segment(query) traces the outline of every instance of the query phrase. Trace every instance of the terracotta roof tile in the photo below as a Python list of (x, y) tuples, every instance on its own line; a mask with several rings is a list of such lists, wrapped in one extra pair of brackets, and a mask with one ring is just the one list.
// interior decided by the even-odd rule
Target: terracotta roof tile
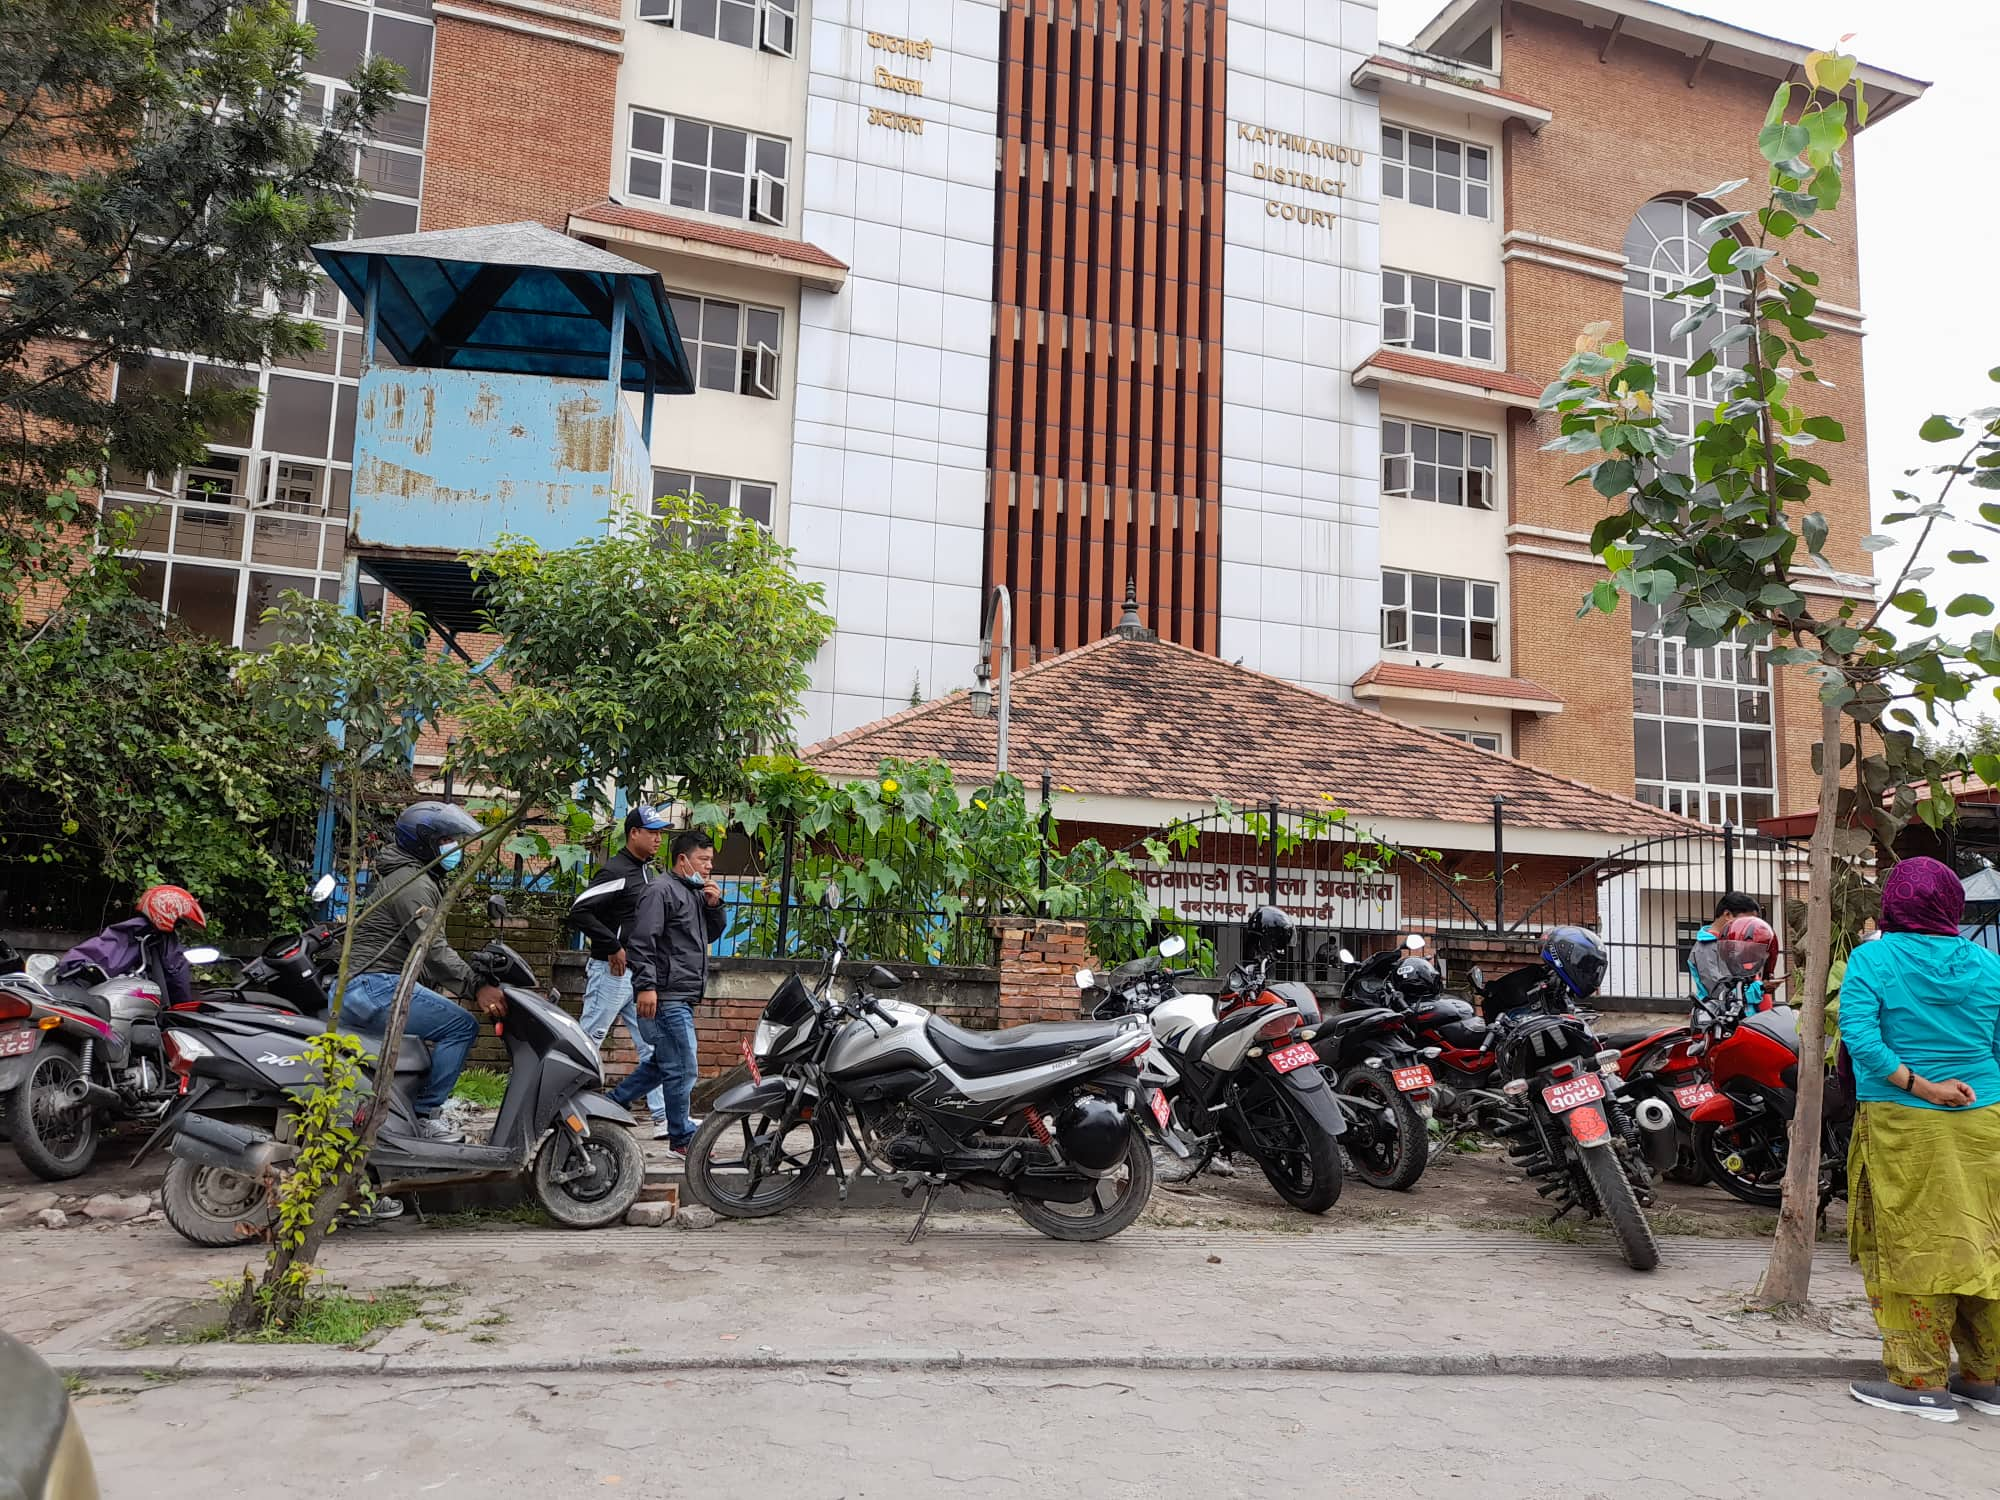
[[(1010, 761), (1025, 779), (1049, 770), (1059, 784), (1088, 795), (1205, 803), (1219, 794), (1241, 804), (1275, 798), (1287, 805), (1321, 806), (1324, 793), (1359, 817), (1420, 819), (1484, 825), (1491, 817), (1491, 796), (1505, 795), (1510, 822), (1554, 830), (1600, 831), (1626, 837), (1686, 831), (1696, 825), (1661, 810), (1170, 643), (1112, 636), (1020, 671), (1011, 682)], [(800, 756), (834, 777), (872, 777), (883, 759), (945, 759), (963, 776), (992, 766), (996, 720), (972, 714), (968, 694), (961, 691), (829, 739), (802, 751)]]
[(1531, 680), (1420, 666), (1396, 662), (1379, 662), (1362, 673), (1355, 683), (1357, 689), (1371, 685), (1451, 692), (1562, 704), (1561, 697)]
[(801, 264), (844, 271), (847, 265), (823, 249), (809, 243), (679, 216), (635, 208), (607, 199), (573, 213), (570, 219), (614, 225), (639, 231), (676, 237), (771, 256)]
[(1428, 357), (1397, 348), (1381, 348), (1364, 360), (1361, 369), (1375, 368), (1538, 401), (1545, 386), (1527, 376)]

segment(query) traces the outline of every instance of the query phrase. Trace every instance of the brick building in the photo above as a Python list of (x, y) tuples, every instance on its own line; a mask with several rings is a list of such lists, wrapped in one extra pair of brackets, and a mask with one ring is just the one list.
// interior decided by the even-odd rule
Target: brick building
[[(1689, 388), (1660, 295), (1702, 253), (1700, 191), (1760, 169), (1752, 141), (1773, 89), (1808, 50), (1648, 0), (1453, 0), (1407, 48), (1386, 44), (1362, 0), (301, 0), (321, 39), (325, 90), (370, 49), (405, 63), (410, 90), (363, 157), (373, 191), (356, 236), (537, 219), (661, 272), (697, 375), (697, 394), (664, 403), (651, 436), (655, 493), (694, 488), (774, 527), (825, 591), (840, 628), (816, 664), (801, 739), (820, 739), (971, 682), (987, 589), (1008, 585), (1022, 664), (1096, 641), (1112, 628), (1128, 579), (1166, 639), (1703, 821), (1746, 823), (1809, 801), (1810, 698), (1746, 651), (1686, 652), (1632, 616), (1573, 618), (1594, 571), (1584, 541), (1602, 503), (1552, 454), (1534, 400), (1587, 322), (1607, 320), (1667, 366), (1681, 422), (1699, 420), (1715, 388)], [(258, 611), (285, 586), (337, 591), (347, 565), (358, 318), (331, 289), (308, 309), (328, 322), (327, 351), (253, 377), (162, 357), (142, 379), (257, 379), (266, 403), (248, 430), (217, 435), (210, 463), (180, 475), (112, 475), (110, 504), (149, 506), (140, 544), (146, 588), (203, 629), (255, 646)], [(1824, 596), (1870, 596), (1858, 278), (1851, 190), (1814, 253), (1825, 299), (1824, 407), (1851, 435), (1829, 454), (1833, 569), (1805, 582)], [(1876, 129), (1925, 85), (1864, 66)]]

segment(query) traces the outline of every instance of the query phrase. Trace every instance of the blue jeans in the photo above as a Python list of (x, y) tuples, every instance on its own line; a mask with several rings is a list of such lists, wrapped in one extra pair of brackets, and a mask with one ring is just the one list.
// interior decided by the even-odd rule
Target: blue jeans
[[(643, 1065), (652, 1053), (652, 1048), (644, 1038), (634, 1001), (630, 974), (612, 975), (608, 961), (592, 958), (587, 960), (581, 1026), (601, 1049), (614, 1020), (622, 1020), (634, 1046), (639, 1064)], [(646, 1097), (654, 1123), (663, 1123), (666, 1117), (662, 1091), (656, 1087)]]
[(627, 1108), (642, 1093), (656, 1086), (663, 1090), (671, 1142), (676, 1148), (684, 1147), (694, 1134), (695, 1124), (690, 1115), (691, 1096), (697, 1073), (697, 1039), (690, 1006), (684, 1002), (660, 1001), (654, 1018), (639, 1017), (639, 1025), (651, 1048), (650, 1056), (611, 1094), (614, 1101)]
[[(431, 1043), (432, 1057), (425, 1083), (414, 1102), (418, 1115), (436, 1115), (449, 1097), (478, 1033), (478, 1023), (469, 1012), (432, 989), (419, 985), (414, 989), (404, 1033)], [(349, 978), (342, 1003), (340, 1028), (365, 1037), (381, 1038), (399, 977), (396, 973), (367, 973)]]

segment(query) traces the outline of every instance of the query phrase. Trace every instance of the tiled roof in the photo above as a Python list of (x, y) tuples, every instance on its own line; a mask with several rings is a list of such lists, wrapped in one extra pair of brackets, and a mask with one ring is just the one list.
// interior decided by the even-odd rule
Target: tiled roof
[(1373, 367), (1385, 371), (1441, 381), (1526, 399), (1531, 402), (1539, 401), (1544, 386), (1524, 375), (1463, 364), (1455, 361), (1427, 357), (1397, 348), (1380, 348), (1369, 356), (1356, 373)]
[(1416, 65), (1407, 60), (1375, 53), (1367, 60), (1370, 64), (1436, 80), (1444, 83), (1547, 112), (1549, 107), (1527, 97), (1500, 89), (1464, 75), (1455, 74), (1442, 69), (1428, 68)]
[(607, 199), (573, 213), (570, 219), (618, 226), (634, 230), (687, 239), (827, 269), (846, 271), (847, 265), (823, 249), (806, 242), (679, 216), (635, 208)]
[[(1030, 782), (1046, 769), (1058, 784), (1079, 794), (1204, 803), (1219, 795), (1241, 804), (1275, 799), (1290, 806), (1323, 806), (1323, 793), (1359, 818), (1396, 818), (1486, 824), (1494, 795), (1504, 795), (1510, 823), (1554, 830), (1598, 831), (1629, 837), (1685, 831), (1694, 825), (1657, 809), (1168, 642), (1113, 636), (1020, 670), (1011, 680), (1010, 768)], [(996, 719), (975, 716), (962, 690), (802, 750), (801, 757), (833, 777), (872, 777), (883, 759), (945, 759), (963, 776), (992, 767)]]
[(1408, 663), (1380, 662), (1366, 670), (1355, 682), (1356, 690), (1372, 685), (1388, 688), (1418, 689), (1549, 703), (1558, 706), (1564, 702), (1558, 695), (1531, 680), (1436, 668), (1427, 668)]

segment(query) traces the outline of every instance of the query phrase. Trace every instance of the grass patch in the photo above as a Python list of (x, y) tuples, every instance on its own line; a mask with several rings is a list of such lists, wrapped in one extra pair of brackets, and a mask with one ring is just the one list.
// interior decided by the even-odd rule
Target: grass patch
[(525, 1199), (513, 1205), (504, 1207), (482, 1207), (441, 1214), (425, 1214), (423, 1221), (426, 1227), (444, 1229), (463, 1229), (494, 1225), (508, 1225), (532, 1227), (554, 1227), (545, 1210), (531, 1199)]
[(467, 1068), (460, 1075), (453, 1089), (453, 1097), (465, 1100), (477, 1107), (496, 1109), (500, 1107), (507, 1083), (507, 1076), (495, 1070), (482, 1068)]
[(65, 1393), (73, 1398), (87, 1394), (89, 1390), (87, 1377), (78, 1372), (71, 1371), (63, 1374), (61, 1378)]
[(1502, 1230), (1523, 1234), (1552, 1243), (1576, 1245), (1590, 1242), (1583, 1223), (1565, 1219), (1557, 1221), (1542, 1215), (1504, 1215), (1458, 1218), (1453, 1221), (1461, 1228), (1477, 1230)]
[[(260, 1344), (308, 1344), (352, 1348), (362, 1344), (378, 1331), (397, 1327), (419, 1318), (421, 1309), (439, 1299), (460, 1294), (457, 1287), (399, 1285), (362, 1293), (333, 1286), (310, 1294), (300, 1317), (287, 1327), (261, 1330), (237, 1342)], [(213, 1343), (227, 1341), (226, 1301), (217, 1301), (215, 1321), (170, 1334), (168, 1343)]]

